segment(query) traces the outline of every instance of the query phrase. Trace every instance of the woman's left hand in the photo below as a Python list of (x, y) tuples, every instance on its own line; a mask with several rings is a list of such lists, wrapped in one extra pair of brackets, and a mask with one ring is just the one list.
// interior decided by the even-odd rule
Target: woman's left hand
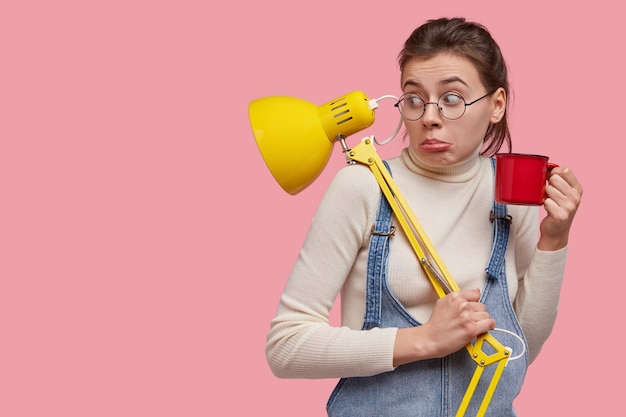
[(551, 171), (546, 190), (546, 198), (544, 205), (547, 214), (540, 224), (540, 236), (537, 247), (538, 249), (547, 251), (561, 249), (567, 245), (569, 233), (576, 212), (580, 204), (583, 191), (582, 186), (572, 171), (566, 167), (555, 167)]

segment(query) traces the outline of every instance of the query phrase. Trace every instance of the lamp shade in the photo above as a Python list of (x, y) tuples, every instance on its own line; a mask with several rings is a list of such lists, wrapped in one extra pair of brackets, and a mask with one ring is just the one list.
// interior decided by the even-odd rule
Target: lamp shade
[(328, 162), (334, 144), (338, 137), (346, 137), (370, 126), (374, 121), (374, 111), (370, 108), (369, 100), (365, 94), (359, 91), (354, 91), (320, 106), (299, 98), (284, 96), (272, 96), (253, 100), (249, 106), (249, 117), (255, 140), (265, 162), (276, 181), (288, 193), (294, 195), (308, 187), (321, 173)]

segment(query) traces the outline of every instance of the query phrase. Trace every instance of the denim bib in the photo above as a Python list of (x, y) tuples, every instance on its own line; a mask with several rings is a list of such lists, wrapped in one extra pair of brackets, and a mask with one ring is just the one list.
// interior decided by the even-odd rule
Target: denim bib
[[(328, 417), (406, 417), (410, 416), (441, 417), (455, 416), (477, 365), (470, 357), (468, 350), (464, 348), (441, 359), (422, 360), (400, 366), (392, 371), (368, 377), (341, 378), (327, 402)], [(491, 218), (493, 225), (493, 239), (491, 255), (486, 270), (486, 284), (482, 290), (480, 302), (485, 304), (490, 314), (496, 321), (497, 328), (491, 332), (498, 341), (511, 349), (512, 353), (485, 415), (496, 417), (511, 417), (516, 416), (512, 403), (521, 390), (528, 364), (528, 355), (524, 336), (513, 309), (508, 292), (504, 260), (508, 239), (511, 219), (507, 215), (506, 205), (494, 202)], [(364, 331), (377, 327), (409, 327), (421, 325), (401, 304), (390, 289), (387, 277), (387, 270), (393, 214), (392, 210), (383, 194), (381, 198), (377, 220), (371, 237), (367, 273), (366, 310), (363, 326)], [(496, 366), (494, 364), (485, 368), (465, 415), (469, 417), (476, 415)]]

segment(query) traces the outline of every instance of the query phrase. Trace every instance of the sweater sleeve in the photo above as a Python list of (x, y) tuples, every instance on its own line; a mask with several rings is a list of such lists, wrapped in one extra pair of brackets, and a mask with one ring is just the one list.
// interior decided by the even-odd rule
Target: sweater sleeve
[(556, 320), (567, 254), (567, 247), (556, 251), (542, 251), (536, 248), (537, 241), (538, 217), (536, 211), (530, 210), (525, 217), (516, 237), (516, 268), (518, 272), (518, 289), (514, 304), (515, 311), (528, 343), (530, 363), (535, 360), (543, 345), (552, 332)]
[(397, 328), (364, 330), (330, 326), (329, 313), (359, 253), (368, 243), (369, 238), (367, 225), (374, 222), (381, 193), (375, 179), (367, 167), (356, 165), (341, 169), (331, 183), (316, 211), (304, 242), (280, 300), (276, 315), (272, 321), (266, 344), (266, 357), (272, 371), (276, 376), (283, 378), (334, 378), (372, 375), (393, 369), (393, 350)]

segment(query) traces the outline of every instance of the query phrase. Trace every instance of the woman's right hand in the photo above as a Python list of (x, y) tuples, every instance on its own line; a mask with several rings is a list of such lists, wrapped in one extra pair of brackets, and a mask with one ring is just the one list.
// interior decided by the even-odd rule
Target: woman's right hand
[(431, 317), (427, 322), (420, 326), (398, 329), (394, 347), (394, 367), (418, 360), (440, 358), (457, 351), (469, 343), (478, 336), (494, 328), (496, 324), (487, 311), (485, 305), (479, 302), (480, 296), (480, 289), (455, 291), (436, 301)]

